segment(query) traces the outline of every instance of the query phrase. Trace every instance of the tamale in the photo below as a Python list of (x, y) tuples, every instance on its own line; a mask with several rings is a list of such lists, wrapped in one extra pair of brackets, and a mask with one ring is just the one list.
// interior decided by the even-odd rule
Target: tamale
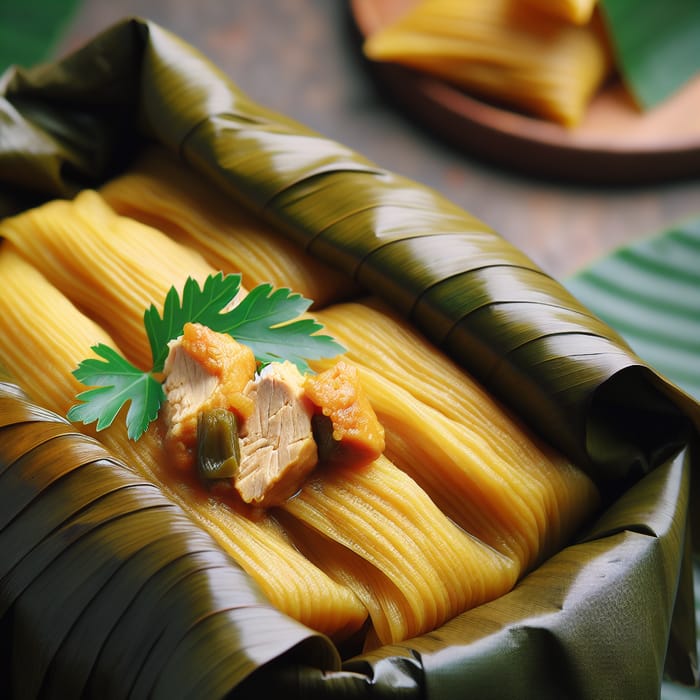
[(611, 57), (600, 22), (596, 18), (587, 24), (579, 26), (535, 10), (517, 0), (423, 0), (395, 22), (369, 36), (364, 43), (364, 52), (370, 60), (399, 63), (432, 74), (476, 93), (570, 127), (580, 122), (592, 96), (605, 80), (611, 68)]
[[(687, 441), (679, 427), (696, 408), (608, 331), (590, 330), (590, 318), (578, 314), (569, 331), (575, 340), (561, 356), (536, 342), (536, 352), (501, 359), (499, 370), (507, 391), (494, 387), (554, 444), (561, 445), (602, 482), (625, 480), (626, 497), (611, 506), (586, 541), (568, 547), (525, 578), (512, 593), (462, 615), (433, 633), (340, 663), (298, 630), (291, 635), (287, 619), (260, 605), (251, 610), (246, 595), (226, 597), (237, 608), (222, 612), (214, 602), (195, 619), (189, 603), (221, 580), (215, 575), (177, 588), (182, 604), (158, 597), (168, 579), (149, 580), (136, 561), (122, 581), (145, 591), (109, 631), (100, 610), (85, 608), (80, 626), (67, 642), (86, 641), (69, 660), (63, 657), (41, 692), (64, 697), (67, 680), (79, 666), (89, 680), (84, 696), (101, 698), (137, 690), (152, 697), (242, 697), (284, 696), (421, 698), (425, 696), (631, 698), (656, 695), (667, 658), (669, 672), (692, 681), (694, 638), (677, 634), (691, 584), (683, 556), (688, 508), (688, 478), (698, 455), (684, 448), (676, 459), (668, 457)], [(9, 76), (0, 89), (11, 131), (21, 140), (5, 139), (0, 146), (0, 172), (6, 181), (65, 196), (75, 191), (76, 177), (93, 181), (115, 164), (110, 159), (149, 136), (175, 149), (213, 186), (223, 184), (286, 225), (299, 242), (318, 237), (317, 253), (333, 265), (339, 258), (347, 270), (362, 266), (361, 279), (403, 311), (420, 299), (418, 313), (410, 317), (437, 345), (444, 341), (448, 325), (460, 321), (459, 283), (446, 295), (432, 295), (429, 308), (422, 301), (426, 280), (439, 287), (445, 271), (428, 258), (408, 254), (407, 236), (415, 236), (413, 200), (427, 203), (422, 215), (432, 211), (431, 228), (444, 234), (445, 248), (456, 256), (450, 273), (466, 283), (471, 262), (454, 231), (484, 231), (475, 220), (419, 185), (410, 183), (319, 137), (310, 151), (308, 130), (255, 104), (193, 48), (150, 21), (135, 19), (120, 22), (65, 61)], [(43, 572), (36, 580), (47, 592), (19, 604), (3, 589), (2, 602), (12, 607), (1, 623), (0, 640), (9, 653), (0, 658), (0, 691), (12, 696), (13, 681), (26, 675), (24, 662), (57, 627), (41, 614), (61, 606), (56, 594), (82, 583), (79, 567), (60, 579)], [(528, 321), (515, 329), (506, 314), (500, 314), (497, 330), (481, 319), (478, 341), (450, 347), (457, 359), (483, 380), (489, 358), (503, 346), (494, 339), (549, 338), (553, 317), (569, 309), (571, 298), (561, 293), (556, 308), (531, 302), (542, 278), (530, 278), (524, 287), (514, 275), (508, 288)], [(367, 227), (335, 226), (333, 248), (323, 240), (341, 197), (350, 191), (358, 201), (378, 201), (377, 214)], [(620, 435), (620, 424), (609, 425), (604, 444), (586, 430), (601, 419), (601, 391), (636, 435)], [(482, 235), (471, 249), (490, 258), (497, 273), (512, 257), (513, 248), (496, 236)], [(3, 385), (1, 421), (46, 412), (18, 398), (13, 385)], [(364, 265), (364, 258), (389, 231), (393, 244), (379, 265)], [(176, 648), (164, 631), (166, 623), (191, 626)], [(504, 300), (502, 277), (484, 295), (493, 307)], [(65, 505), (51, 488), (36, 496), (40, 506)], [(107, 537), (84, 551), (86, 561), (111, 546)], [(9, 501), (24, 493), (30, 482), (18, 481), (5, 495)], [(32, 530), (24, 512), (16, 523), (19, 535)], [(99, 599), (106, 605), (116, 599), (109, 587)], [(20, 636), (27, 643), (20, 649), (11, 643)], [(529, 394), (520, 402), (518, 393), (525, 384)], [(293, 212), (286, 205), (303, 200)], [(286, 192), (273, 202), (270, 193)], [(78, 485), (91, 484), (87, 473)], [(102, 651), (103, 635), (112, 632)]]
[[(556, 498), (539, 485), (548, 472), (538, 465), (504, 467), (514, 454), (501, 459), (473, 431), (466, 442), (464, 426), (432, 412), (432, 408), (411, 397), (405, 397), (383, 377), (367, 367), (369, 393), (389, 431), (388, 454), (406, 474), (387, 461), (375, 463), (362, 473), (353, 468), (324, 470), (282, 508), (306, 526), (341, 545), (364, 561), (355, 575), (341, 574), (350, 555), (316, 557), (328, 565), (342, 587), (352, 581), (355, 593), (373, 614), (374, 634), (381, 644), (425, 633), (465, 609), (505, 593), (523, 573), (564, 541), (596, 505), (593, 488), (574, 488), (576, 507), (562, 517)], [(128, 242), (138, 236), (148, 250), (156, 250), (163, 234), (155, 229), (114, 213), (98, 193), (85, 191), (69, 206), (55, 207), (53, 202), (0, 223), (0, 231), (24, 256), (57, 280), (57, 285), (100, 320), (107, 314), (93, 300), (92, 281), (107, 275), (113, 282), (110, 294), (120, 296), (122, 318), (110, 327), (117, 345), (127, 338), (142, 318), (144, 303), (156, 303), (155, 299), (139, 299), (140, 289), (168, 288), (168, 265), (175, 265), (181, 277), (188, 265), (189, 246), (170, 241), (174, 259), (134, 263), (128, 256), (105, 247), (90, 260), (91, 248), (80, 243), (102, 221), (125, 232)], [(206, 506), (192, 481), (179, 486), (162, 471), (157, 441), (150, 430), (138, 447), (118, 436), (114, 447), (136, 464), (197, 519), (210, 529), (213, 510), (220, 507), (227, 515), (227, 504)], [(261, 567), (248, 552), (230, 543), (241, 538), (248, 524), (234, 508), (227, 546), (249, 571)], [(424, 550), (406, 550), (406, 531), (413, 531), (412, 541), (424, 540)], [(270, 516), (257, 525), (275, 534), (276, 522)], [(340, 306), (352, 327), (355, 305)], [(357, 514), (380, 513), (379, 504), (384, 508), (382, 516), (362, 520)], [(146, 344), (144, 340), (137, 356), (144, 364)], [(416, 561), (404, 573), (399, 560)], [(270, 596), (286, 600), (283, 609), (291, 609), (282, 591)], [(110, 446), (113, 427), (102, 437)], [(454, 528), (447, 518), (453, 518), (466, 532)], [(61, 222), (61, 218), (77, 220), (76, 224)], [(403, 484), (391, 491), (392, 480)], [(163, 246), (162, 257), (169, 257), (168, 248)], [(372, 331), (364, 329), (365, 343)], [(201, 504), (192, 508), (187, 498)], [(403, 488), (404, 499), (394, 497)], [(439, 356), (430, 367), (440, 366)], [(222, 524), (214, 517), (214, 528)]]

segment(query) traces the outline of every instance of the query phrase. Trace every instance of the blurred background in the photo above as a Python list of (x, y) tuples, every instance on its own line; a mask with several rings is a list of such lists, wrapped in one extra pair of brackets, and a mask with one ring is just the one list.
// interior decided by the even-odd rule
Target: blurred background
[(481, 159), (441, 138), (398, 109), (375, 76), (375, 71), (362, 57), (360, 39), (346, 0), (195, 0), (21, 0), (13, 11), (13, 0), (2, 0), (0, 14), (3, 53), (8, 54), (13, 39), (18, 54), (44, 49), (50, 59), (73, 50), (116, 21), (134, 15), (150, 18), (200, 49), (253, 98), (357, 150), (380, 165), (431, 186), (478, 217), (532, 257), (546, 271), (561, 280), (622, 245), (653, 234), (686, 217), (700, 213), (700, 178), (635, 186), (613, 186), (565, 182), (517, 172), (497, 162)]

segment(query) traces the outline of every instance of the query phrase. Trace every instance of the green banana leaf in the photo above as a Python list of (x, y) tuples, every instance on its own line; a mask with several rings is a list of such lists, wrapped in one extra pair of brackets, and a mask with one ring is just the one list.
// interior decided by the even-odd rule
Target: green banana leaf
[(696, 399), (700, 399), (700, 218), (680, 222), (669, 230), (620, 249), (582, 270), (565, 283), (567, 288), (583, 301), (611, 326), (616, 328), (637, 353)]
[[(97, 697), (124, 696), (127, 690), (135, 695), (216, 697), (222, 687), (234, 686), (259, 665), (300, 644), (320, 668), (332, 666), (337, 654), (330, 644), (266, 605), (262, 595), (206, 534), (192, 527), (186, 516), (163, 497), (156, 487), (135, 477), (132, 471), (114, 460), (95, 440), (76, 434), (68, 422), (30, 404), (11, 383), (0, 384), (0, 405), (4, 409), (0, 421), (0, 486), (3, 593), (0, 610), (3, 655), (0, 667), (2, 697), (36, 697), (48, 691), (58, 697)], [(252, 609), (258, 634), (267, 638), (261, 649), (230, 643), (246, 637)], [(55, 464), (67, 453), (71, 456), (58, 473)], [(187, 654), (188, 663), (180, 664), (180, 655)], [(154, 618), (154, 608), (163, 613)]]
[(679, 89), (700, 71), (700, 4), (695, 0), (672, 0), (662, 3), (651, 0), (600, 0), (600, 6), (616, 60), (616, 64), (627, 87), (640, 108), (649, 109), (657, 105)]
[(0, 5), (0, 72), (13, 64), (29, 66), (48, 59), (54, 51), (57, 44), (76, 11), (80, 0), (5, 0)]
[[(390, 303), (598, 481), (605, 498), (605, 511), (580, 538), (523, 579), (510, 594), (463, 614), (428, 635), (343, 660), (327, 639), (289, 620), (269, 606), (246, 576), (174, 507), (93, 442), (70, 431), (64, 420), (30, 404), (9, 378), (0, 387), (0, 508), (0, 682), (7, 697), (64, 697), (66, 688), (89, 697), (252, 697), (267, 693), (303, 698), (505, 698), (633, 698), (657, 696), (664, 674), (687, 684), (695, 683), (695, 636), (689, 518), (692, 469), (697, 469), (700, 405), (636, 355), (621, 336), (495, 232), (435, 192), (381, 168), (347, 148), (251, 101), (199, 53), (151, 21), (133, 19), (117, 24), (62, 61), (28, 70), (10, 69), (0, 83), (0, 179), (4, 184), (0, 215), (101, 183), (123, 169), (146, 141), (158, 141), (218, 187), (274, 223), (294, 241)], [(71, 458), (59, 475), (50, 470), (58, 450)], [(37, 671), (27, 678), (23, 670), (28, 658)]]

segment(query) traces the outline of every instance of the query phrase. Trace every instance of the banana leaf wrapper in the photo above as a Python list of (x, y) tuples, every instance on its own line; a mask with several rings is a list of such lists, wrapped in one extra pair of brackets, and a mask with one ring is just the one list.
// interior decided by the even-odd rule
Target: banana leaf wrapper
[(74, 432), (66, 421), (29, 402), (9, 375), (0, 379), (0, 696), (17, 697), (246, 697), (275, 692), (298, 698), (547, 698), (656, 697), (663, 675), (691, 685), (696, 680), (692, 577), (693, 471), (698, 469), (699, 404), (639, 359), (618, 335), (493, 230), (430, 189), (385, 170), (351, 150), (251, 101), (200, 53), (154, 23), (139, 18), (122, 21), (60, 61), (28, 69), (10, 68), (0, 83), (0, 215), (11, 214), (53, 197), (69, 197), (123, 170), (146, 142), (158, 141), (234, 199), (260, 214), (319, 259), (352, 275), (368, 291), (385, 300), (596, 480), (605, 498), (605, 510), (581, 537), (524, 578), (511, 593), (459, 616), (430, 634), (343, 660), (329, 640), (276, 612), (244, 573), (153, 486), (143, 482), (98, 444)]

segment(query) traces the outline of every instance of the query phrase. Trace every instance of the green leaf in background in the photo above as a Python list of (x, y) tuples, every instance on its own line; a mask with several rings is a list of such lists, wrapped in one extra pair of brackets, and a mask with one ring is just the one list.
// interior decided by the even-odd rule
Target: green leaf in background
[[(661, 234), (618, 250), (575, 275), (566, 285), (584, 303), (619, 332), (639, 355), (694, 397), (700, 398), (700, 218), (688, 221)], [(661, 700), (687, 700), (700, 697), (700, 691), (667, 681), (662, 684)], [(693, 559), (696, 624), (700, 631), (700, 557)]]
[(566, 285), (574, 295), (623, 336), (636, 353), (692, 396), (700, 399), (700, 218), (680, 224), (663, 233), (618, 250), (575, 275)]
[(662, 3), (655, 0), (601, 0), (600, 4), (616, 57), (616, 61), (625, 83), (641, 109), (649, 109), (667, 98), (700, 70), (700, 2), (696, 0), (668, 0)]
[(0, 73), (11, 65), (30, 66), (50, 58), (68, 23), (72, 19), (79, 4), (79, 0), (3, 0), (0, 4)]

